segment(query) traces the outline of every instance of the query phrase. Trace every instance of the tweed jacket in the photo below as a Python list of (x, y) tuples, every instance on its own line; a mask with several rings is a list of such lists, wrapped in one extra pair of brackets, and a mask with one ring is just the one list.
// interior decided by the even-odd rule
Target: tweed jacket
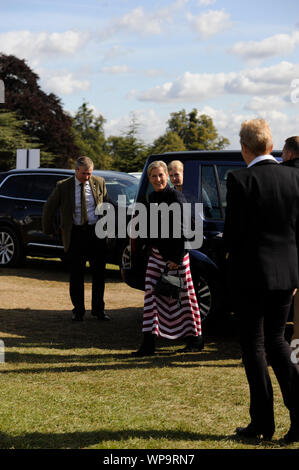
[[(55, 218), (57, 210), (60, 209), (60, 226), (64, 248), (67, 253), (70, 245), (71, 233), (73, 225), (73, 217), (75, 209), (75, 176), (59, 181), (45, 204), (43, 209), (42, 224), (44, 233), (49, 234), (53, 234), (58, 231), (56, 226), (55, 228)], [(105, 182), (103, 178), (98, 176), (90, 176), (90, 183), (96, 206), (106, 201), (107, 201), (107, 192)]]

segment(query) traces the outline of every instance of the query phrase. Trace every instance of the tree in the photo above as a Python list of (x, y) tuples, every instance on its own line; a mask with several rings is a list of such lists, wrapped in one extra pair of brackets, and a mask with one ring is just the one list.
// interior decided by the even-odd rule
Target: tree
[(182, 140), (187, 150), (221, 150), (229, 145), (229, 139), (219, 136), (213, 122), (212, 118), (204, 114), (200, 115), (195, 107), (188, 115), (184, 109), (178, 112), (171, 113), (171, 117), (168, 122), (168, 130), (169, 130), (177, 134)]
[(181, 137), (176, 133), (172, 131), (168, 131), (162, 136), (161, 136), (155, 140), (151, 148), (151, 153), (154, 154), (158, 154), (166, 152), (182, 151), (186, 150), (185, 144), (184, 143)]
[(59, 98), (52, 93), (48, 94), (42, 91), (38, 83), (39, 78), (37, 74), (32, 71), (25, 61), (11, 55), (0, 54), (0, 74), (5, 86), (5, 107), (11, 111), (17, 112), (19, 118), (24, 121), (23, 128), (24, 132), (33, 139), (38, 139), (41, 144), (43, 144), (45, 150), (49, 152), (55, 156), (55, 165), (61, 167), (68, 167), (70, 160), (77, 158), (79, 155), (79, 150), (75, 143), (75, 139), (72, 129), (72, 120), (70, 116), (64, 112)]
[(76, 142), (82, 154), (89, 156), (93, 161), (96, 169), (110, 169), (112, 165), (112, 159), (106, 151), (105, 148), (105, 135), (103, 125), (104, 127), (105, 119), (101, 114), (97, 118), (91, 109), (88, 109), (88, 103), (84, 102), (79, 108), (75, 116), (73, 125)]
[[(0, 170), (3, 171), (15, 168), (16, 166), (16, 150), (22, 148), (41, 148), (41, 145), (36, 138), (33, 142), (23, 130), (24, 122), (19, 120), (16, 113), (5, 110), (0, 110)], [(41, 156), (44, 162), (51, 163), (54, 156), (46, 152), (41, 151)]]
[(139, 125), (135, 116), (133, 114), (128, 129), (123, 136), (111, 136), (107, 139), (106, 148), (110, 155), (113, 161), (113, 169), (115, 170), (127, 172), (142, 171), (148, 153), (148, 149), (144, 143), (138, 138), (138, 131)]

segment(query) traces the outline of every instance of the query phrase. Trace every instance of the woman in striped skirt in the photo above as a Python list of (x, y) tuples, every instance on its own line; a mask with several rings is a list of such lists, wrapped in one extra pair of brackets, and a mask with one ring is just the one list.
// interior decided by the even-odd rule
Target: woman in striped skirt
[[(182, 351), (189, 352), (200, 351), (203, 347), (200, 314), (196, 296), (193, 285), (189, 262), (189, 255), (185, 247), (185, 240), (183, 232), (182, 205), (186, 201), (181, 193), (168, 186), (168, 173), (166, 164), (162, 161), (154, 161), (149, 166), (147, 171), (150, 182), (155, 190), (149, 195), (148, 215), (150, 214), (150, 205), (165, 203), (169, 206), (174, 203), (178, 203), (181, 209), (181, 217), (175, 217), (169, 210), (169, 219), (162, 218), (160, 210), (159, 215), (156, 238), (148, 237), (150, 253), (146, 273), (143, 324), (144, 341), (140, 347), (133, 355), (139, 357), (153, 355), (155, 351), (155, 338), (159, 336), (173, 340), (181, 338), (186, 339), (186, 346)], [(167, 267), (169, 274), (179, 274), (183, 282), (179, 301), (168, 297), (155, 295), (154, 288), (159, 278)], [(163, 236), (165, 219), (170, 224), (166, 227), (167, 237)], [(148, 232), (151, 233), (150, 226), (152, 217), (148, 216)]]

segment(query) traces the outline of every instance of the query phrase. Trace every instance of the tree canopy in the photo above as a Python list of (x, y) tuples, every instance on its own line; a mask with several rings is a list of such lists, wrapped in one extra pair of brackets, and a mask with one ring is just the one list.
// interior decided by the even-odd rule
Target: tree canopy
[(16, 113), (3, 110), (0, 110), (0, 170), (3, 171), (9, 169), (14, 168), (16, 164), (16, 148), (26, 148), (30, 146), (32, 148), (37, 147), (37, 145), (29, 141), (29, 139), (22, 129), (24, 123), (17, 118)]
[(229, 139), (219, 136), (213, 122), (212, 118), (204, 114), (200, 115), (197, 109), (195, 107), (188, 115), (184, 109), (178, 112), (171, 113), (171, 117), (168, 121), (168, 131), (171, 131), (177, 134), (182, 140), (187, 150), (221, 150), (229, 145)]
[(8, 55), (0, 54), (0, 76), (5, 85), (5, 106), (8, 110), (16, 112), (20, 120), (23, 121), (23, 131), (34, 140), (37, 139), (43, 145), (44, 149), (54, 155), (54, 165), (61, 167), (68, 167), (70, 157), (76, 158), (79, 154), (79, 149), (75, 144), (75, 140), (72, 131), (72, 118), (64, 111), (59, 98), (52, 93), (48, 94), (42, 91), (38, 83), (39, 79), (38, 75), (30, 69), (26, 62), (12, 55)]
[(122, 136), (110, 136), (106, 142), (106, 148), (112, 159), (112, 169), (127, 172), (142, 171), (146, 158), (148, 155), (148, 148), (139, 137), (138, 130), (139, 125), (134, 114), (132, 114), (130, 123), (128, 129), (124, 132)]
[(166, 152), (177, 151), (182, 151), (186, 150), (186, 147), (181, 137), (175, 132), (168, 130), (166, 133), (155, 140), (151, 148), (151, 153), (153, 154), (157, 154)]
[(73, 126), (74, 126), (75, 141), (80, 150), (82, 155), (87, 155), (94, 161), (95, 168), (100, 169), (110, 169), (112, 165), (112, 159), (105, 149), (105, 141), (106, 143), (104, 128), (105, 118), (101, 115), (96, 117), (92, 109), (88, 108), (88, 103), (84, 102), (79, 108), (74, 118)]

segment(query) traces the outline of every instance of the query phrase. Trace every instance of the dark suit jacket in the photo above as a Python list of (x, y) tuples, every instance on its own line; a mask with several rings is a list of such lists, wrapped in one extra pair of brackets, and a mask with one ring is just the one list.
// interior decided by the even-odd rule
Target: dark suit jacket
[(250, 289), (288, 290), (298, 287), (298, 248), (299, 244), (297, 227), (299, 219), (299, 172), (270, 160), (265, 160), (249, 168), (240, 169), (229, 174), (227, 185), (227, 203), (223, 242), (228, 253), (227, 270), (229, 284), (235, 289)]
[(299, 170), (299, 157), (291, 160), (288, 160), (284, 162), (280, 163), (283, 165), (294, 168), (298, 168)]
[[(60, 209), (60, 214), (62, 239), (65, 251), (68, 251), (73, 223), (73, 216), (75, 208), (75, 176), (59, 181), (44, 206), (42, 219), (43, 231), (47, 234), (54, 234), (56, 229), (54, 221), (57, 209)], [(107, 200), (107, 192), (105, 182), (102, 177), (95, 176), (91, 176), (90, 183), (96, 206)]]

